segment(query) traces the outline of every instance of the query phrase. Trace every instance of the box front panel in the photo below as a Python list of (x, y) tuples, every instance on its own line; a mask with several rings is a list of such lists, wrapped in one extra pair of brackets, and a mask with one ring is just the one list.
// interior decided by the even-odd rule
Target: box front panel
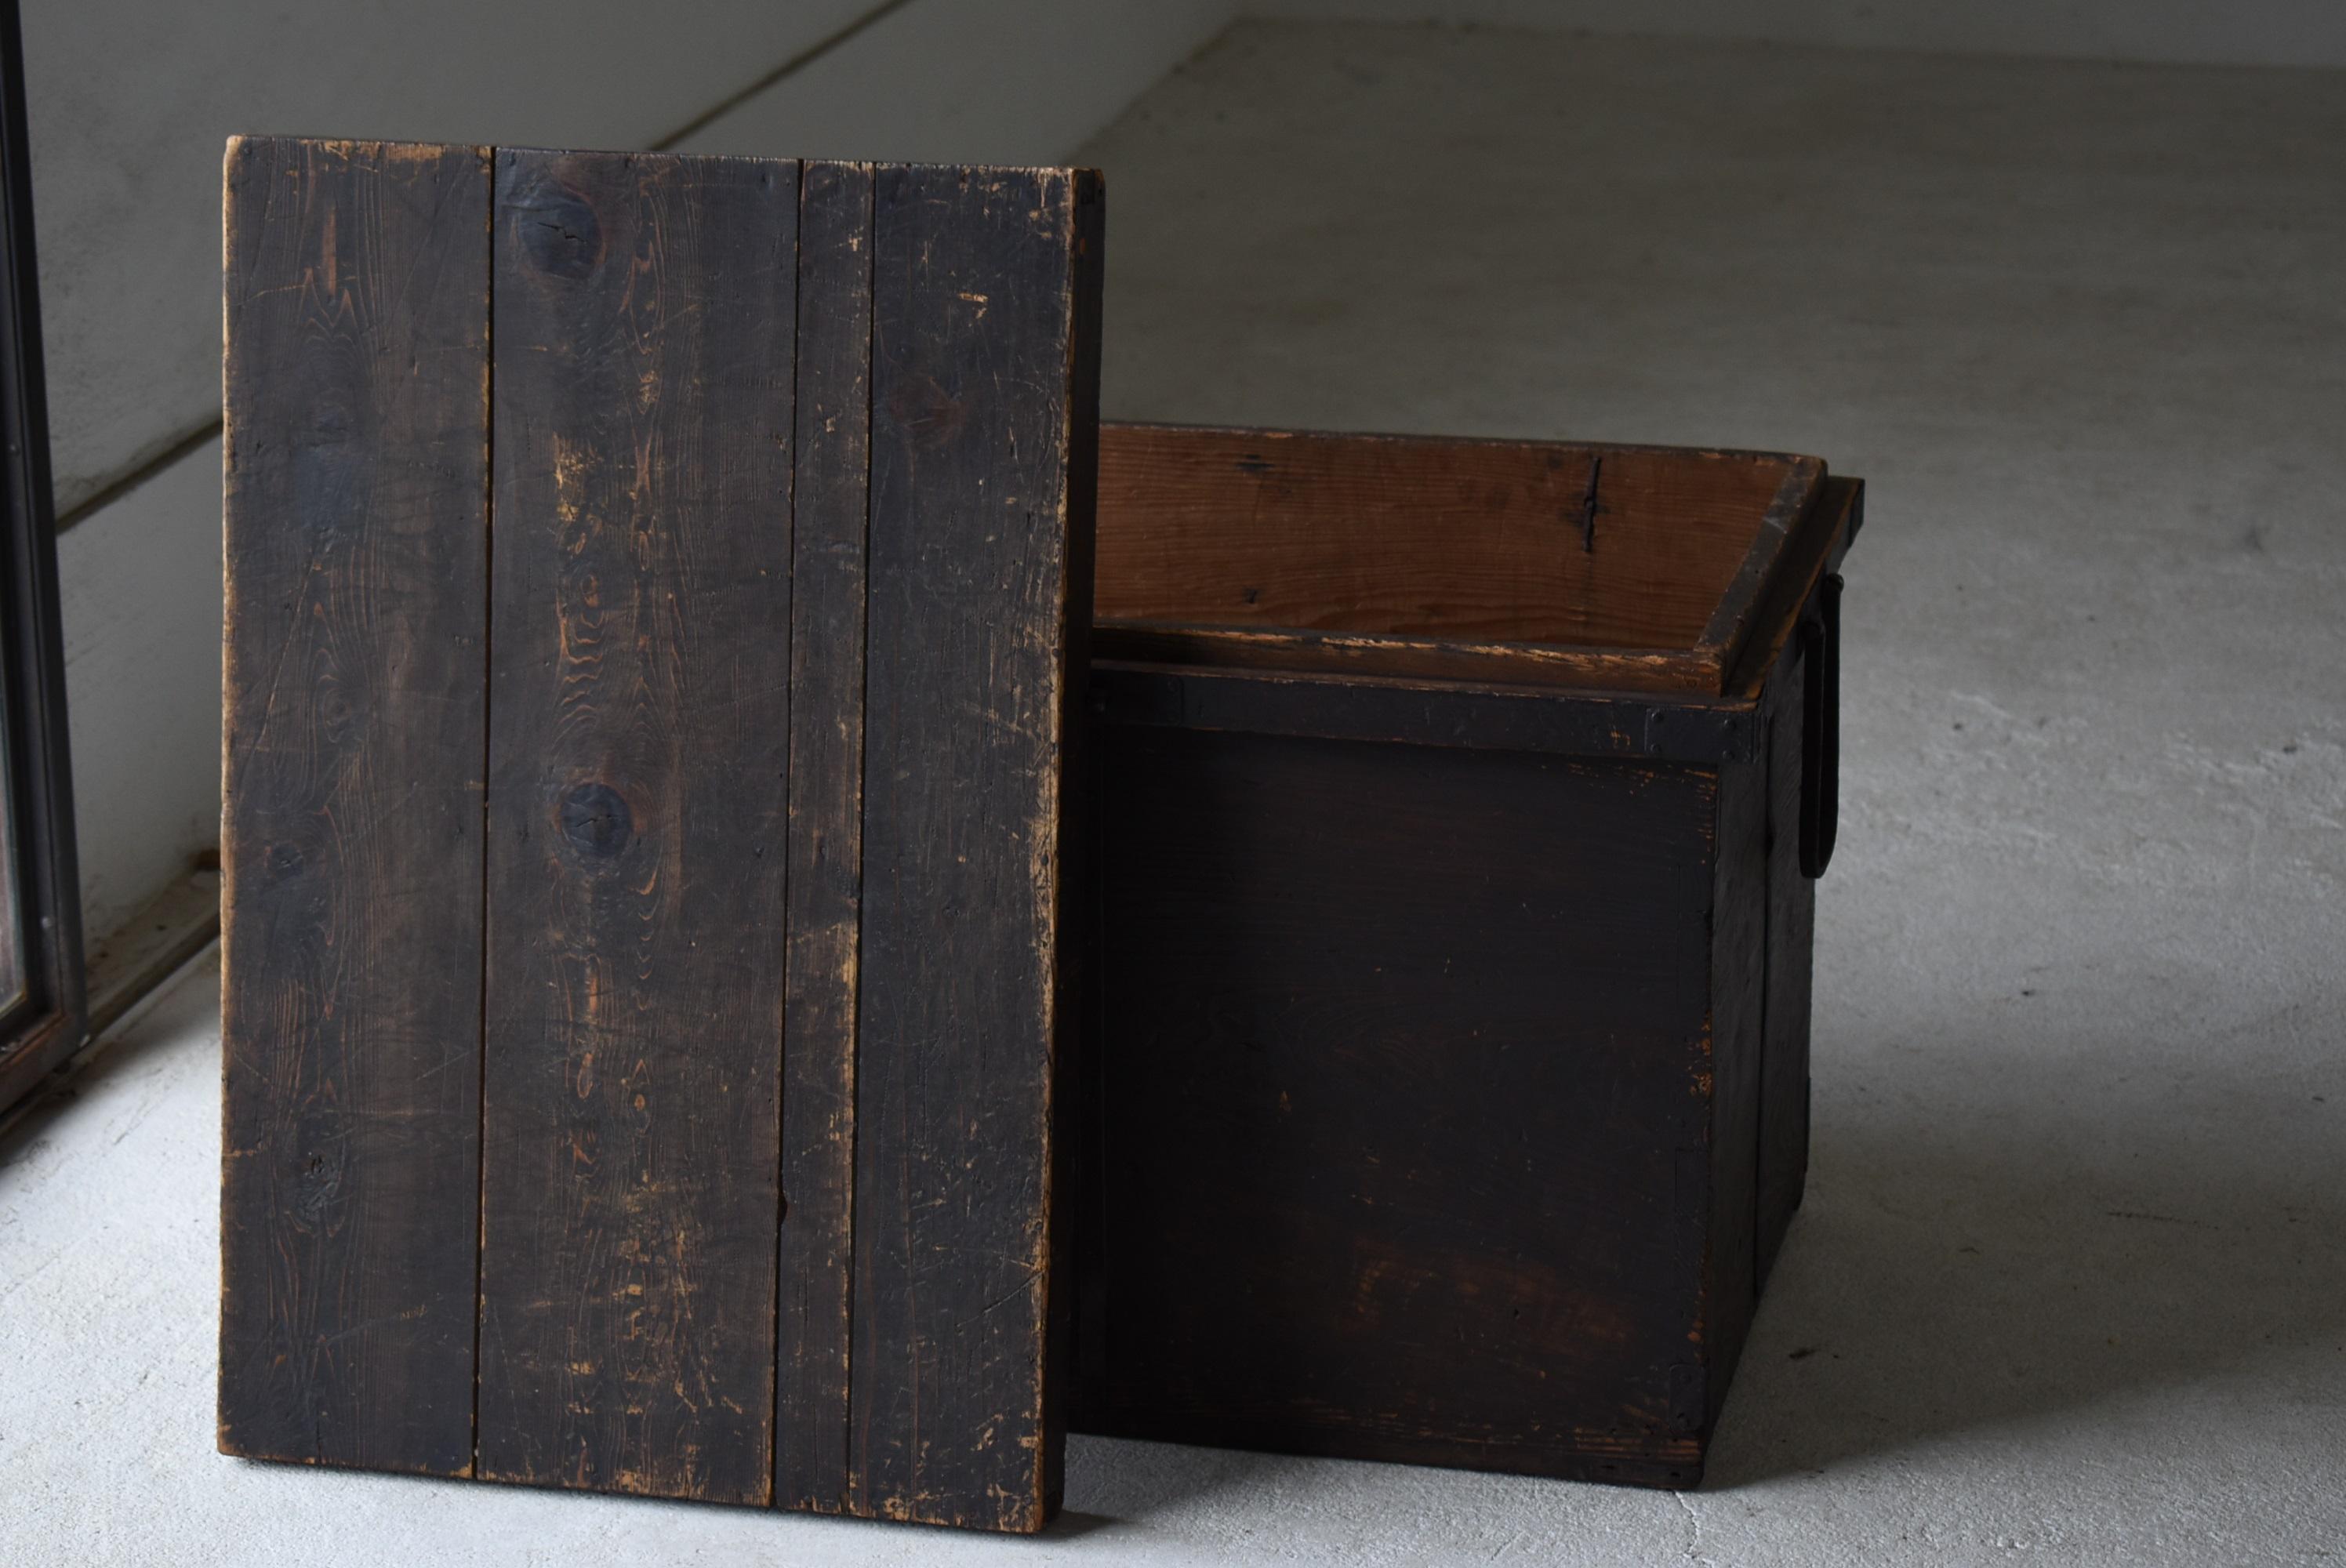
[(1704, 1425), (1697, 1333), (1708, 1172), (1706, 1022), (1714, 775), (1708, 770), (1424, 747), (1110, 726), (1102, 732), (1103, 891), (1097, 1081), (1101, 1227), (1088, 1255), (1082, 1424), (1104, 1431), (1279, 1449), (1668, 1481)]

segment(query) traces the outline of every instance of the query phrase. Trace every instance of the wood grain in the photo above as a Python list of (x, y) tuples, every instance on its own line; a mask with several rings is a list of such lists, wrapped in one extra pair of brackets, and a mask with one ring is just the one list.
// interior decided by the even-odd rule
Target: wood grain
[(502, 150), (497, 155), (493, 617), (479, 1459), (484, 1476), (541, 1483), (762, 1504), (770, 1498), (792, 554), (790, 517), (798, 168), (792, 163), (655, 156), (573, 156)]
[(849, 1464), (859, 970), (862, 901), (865, 611), (871, 401), (872, 169), (868, 166), (808, 163), (803, 170), (798, 270), (803, 310), (799, 329), (791, 648), (792, 706), (788, 971), (789, 1039), (783, 1063), (782, 1188), (786, 1207), (780, 1229), (774, 1492), (778, 1505), (835, 1512), (852, 1506)]
[(232, 1454), (449, 1475), (471, 1470), (479, 1070), (485, 504), (489, 170), (482, 149), (241, 138), (227, 158), (223, 916), (224, 1160), (219, 1444)]
[(1699, 645), (1714, 651), (1721, 666), (1731, 669), (1754, 635), (1765, 626), (1771, 592), (1791, 577), (1787, 558), (1795, 535), (1813, 524), (1827, 481), (1823, 464), (1815, 458), (1799, 458), (1786, 465), (1777, 491), (1761, 514), (1746, 554), (1718, 601), (1698, 638)]
[(1344, 673), (1370, 679), (1423, 679), (1576, 687), (1602, 691), (1647, 691), (1709, 695), (1722, 688), (1721, 663), (1706, 650), (1649, 651), (1571, 647), (1520, 642), (1486, 643), (1443, 637), (1292, 630), (1133, 620), (1101, 620), (1096, 627), (1095, 645), (1101, 656), (1129, 662), (1188, 665), (1200, 667)]
[(1049, 1417), (1050, 1209), (1054, 1078), (1062, 1029), (1060, 840), (1071, 638), (1081, 605), (1066, 540), (1090, 529), (1067, 433), (1094, 417), (1087, 365), (1097, 351), (1073, 309), (1078, 231), (1097, 202), (1093, 176), (890, 168), (875, 174), (872, 455), (860, 1033), (858, 1047), (852, 1465), (855, 1509), (888, 1517), (1032, 1531), (1057, 1506), (1059, 1441)]

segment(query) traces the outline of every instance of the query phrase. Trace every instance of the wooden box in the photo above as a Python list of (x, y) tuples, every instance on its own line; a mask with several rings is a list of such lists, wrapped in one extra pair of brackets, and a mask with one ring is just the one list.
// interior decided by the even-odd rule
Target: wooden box
[(1757, 453), (1110, 425), (1102, 432), (1094, 666), (1097, 897), (1076, 1221), (1078, 1431), (1678, 1487), (1694, 1486), (1762, 1284), (1802, 1190), (1807, 1145), (1811, 883), (1832, 847), (1839, 559), (1860, 524), (1861, 486), (1807, 459)]

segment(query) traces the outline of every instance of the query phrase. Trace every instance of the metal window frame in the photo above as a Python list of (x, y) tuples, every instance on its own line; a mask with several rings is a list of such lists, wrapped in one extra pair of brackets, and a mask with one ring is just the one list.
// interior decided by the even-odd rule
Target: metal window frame
[(20, 27), (17, 0), (0, 0), (0, 175), (5, 175), (0, 224), (5, 265), (0, 270), (0, 469), (5, 494), (5, 547), (0, 549), (0, 677), (5, 680), (6, 781), (13, 809), (15, 891), (25, 946), (26, 984), (22, 997), (0, 1015), (0, 1111), (24, 1097), (85, 1039), (87, 1013), (67, 738), (66, 695)]

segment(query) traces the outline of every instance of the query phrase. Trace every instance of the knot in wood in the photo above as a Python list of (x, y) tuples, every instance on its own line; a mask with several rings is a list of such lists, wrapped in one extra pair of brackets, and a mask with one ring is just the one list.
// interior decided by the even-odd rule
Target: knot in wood
[(559, 822), (564, 838), (581, 854), (598, 859), (617, 856), (633, 838), (632, 813), (621, 794), (602, 782), (587, 782), (573, 788), (559, 803)]
[(550, 275), (569, 280), (582, 279), (593, 272), (602, 259), (603, 244), (599, 223), (590, 204), (576, 193), (559, 188), (538, 190), (516, 205), (515, 221), (522, 249), (534, 267)]

